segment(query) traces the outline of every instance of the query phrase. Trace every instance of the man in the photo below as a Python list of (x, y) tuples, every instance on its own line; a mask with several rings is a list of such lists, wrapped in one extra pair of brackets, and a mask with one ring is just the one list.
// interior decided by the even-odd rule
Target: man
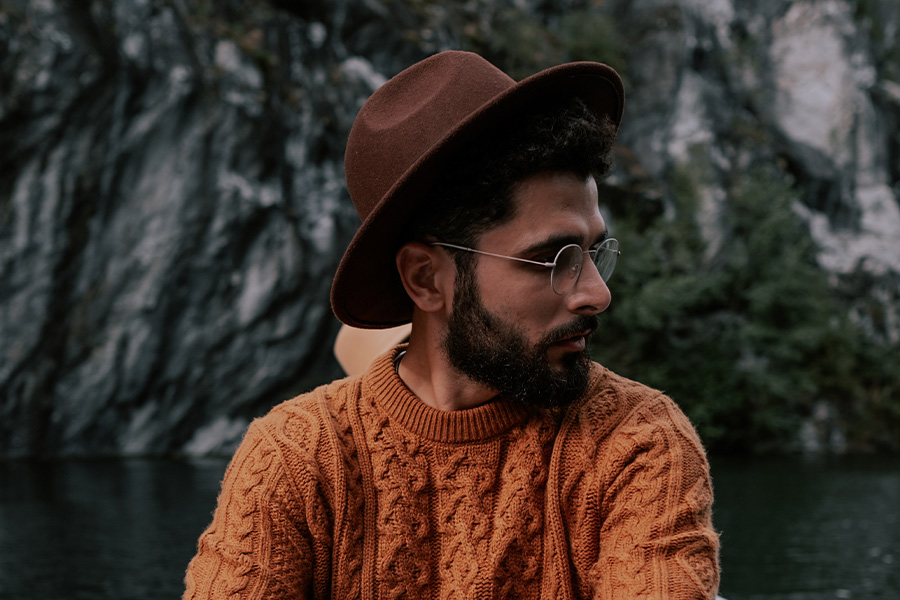
[(412, 321), (409, 342), (379, 357), (362, 375), (335, 382), (280, 405), (250, 427), (227, 472), (213, 522), (204, 533), (187, 575), (187, 598), (714, 598), (718, 582), (717, 539), (710, 522), (711, 491), (707, 461), (695, 432), (680, 410), (661, 393), (620, 377), (588, 359), (585, 343), (611, 299), (607, 282), (619, 252), (598, 209), (597, 179), (605, 175), (623, 107), (622, 83), (612, 68), (596, 63), (573, 63), (548, 69), (517, 83), (475, 54), (447, 51), (414, 65), (384, 84), (362, 108), (348, 139), (345, 162), (349, 191), (363, 222), (343, 258), (332, 287), (332, 307), (343, 323), (360, 328), (386, 328)]

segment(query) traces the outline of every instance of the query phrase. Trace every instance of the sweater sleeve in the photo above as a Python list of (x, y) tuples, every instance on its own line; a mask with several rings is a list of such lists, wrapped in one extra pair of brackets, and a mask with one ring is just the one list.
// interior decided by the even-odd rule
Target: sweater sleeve
[(316, 490), (303, 485), (303, 473), (290, 472), (278, 445), (265, 427), (256, 422), (251, 426), (227, 469), (212, 522), (200, 537), (197, 553), (188, 566), (184, 600), (219, 599), (299, 599), (313, 597), (314, 586), (322, 585), (330, 553), (328, 541), (310, 531), (310, 508), (318, 502), (310, 501)]
[(595, 598), (630, 600), (636, 598), (694, 600), (715, 598), (719, 582), (718, 539), (711, 522), (712, 490), (708, 463), (699, 439), (687, 418), (671, 400), (663, 395), (638, 407), (613, 435), (607, 456), (602, 458), (606, 466), (605, 491), (602, 495), (599, 558), (593, 569)]

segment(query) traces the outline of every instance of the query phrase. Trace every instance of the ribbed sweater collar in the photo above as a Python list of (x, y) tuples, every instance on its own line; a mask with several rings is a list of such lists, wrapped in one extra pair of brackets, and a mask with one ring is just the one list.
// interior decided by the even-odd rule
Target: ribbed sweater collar
[(404, 350), (401, 346), (379, 357), (363, 376), (362, 389), (364, 394), (374, 399), (377, 407), (396, 423), (420, 437), (438, 442), (455, 443), (483, 440), (502, 433), (524, 420), (529, 412), (524, 406), (507, 399), (497, 399), (475, 408), (456, 411), (442, 411), (428, 406), (409, 390), (396, 372), (394, 361), (399, 351)]

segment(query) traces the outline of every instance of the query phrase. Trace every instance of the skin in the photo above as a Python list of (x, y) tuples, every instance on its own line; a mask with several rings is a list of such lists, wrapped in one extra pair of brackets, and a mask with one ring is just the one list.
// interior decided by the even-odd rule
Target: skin
[[(411, 241), (398, 251), (396, 260), (401, 279), (414, 304), (413, 326), (408, 349), (399, 367), (399, 375), (413, 393), (428, 405), (440, 410), (458, 410), (476, 407), (493, 399), (497, 391), (462, 374), (449, 363), (441, 345), (452, 309), (456, 269), (455, 263), (446, 249)], [(583, 179), (568, 173), (546, 173), (530, 177), (517, 184), (513, 192), (514, 215), (510, 221), (483, 234), (475, 249), (534, 260), (551, 260), (558, 249), (568, 243), (576, 243), (586, 250), (606, 237), (607, 227), (599, 211), (597, 186), (593, 178)], [(595, 315), (605, 310), (611, 302), (610, 291), (591, 262), (586, 261), (576, 286), (561, 297), (550, 288), (550, 269), (494, 257), (476, 256), (475, 276), (482, 303), (489, 312), (506, 322), (515, 324), (531, 345), (535, 345), (551, 331), (572, 322), (577, 315)], [(555, 343), (546, 351), (551, 367), (561, 367), (561, 360), (567, 353), (584, 351), (589, 331)]]

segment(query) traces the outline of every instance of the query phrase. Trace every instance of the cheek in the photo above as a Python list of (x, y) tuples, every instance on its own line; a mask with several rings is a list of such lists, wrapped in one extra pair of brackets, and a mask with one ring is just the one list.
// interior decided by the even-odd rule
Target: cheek
[(509, 322), (514, 323), (524, 331), (542, 331), (555, 319), (561, 305), (561, 299), (551, 290), (548, 271), (546, 279), (530, 277), (525, 274), (517, 278), (511, 277), (507, 274), (503, 277), (487, 268), (479, 279), (479, 287), (482, 303), (489, 312)]

